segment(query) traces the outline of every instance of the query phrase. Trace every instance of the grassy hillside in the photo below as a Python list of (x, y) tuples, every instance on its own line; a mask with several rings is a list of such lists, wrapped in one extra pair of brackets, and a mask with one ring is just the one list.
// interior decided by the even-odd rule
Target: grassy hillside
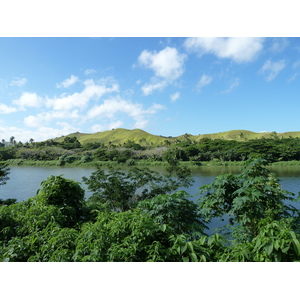
[[(117, 145), (121, 145), (130, 140), (145, 146), (153, 145), (154, 146), (159, 146), (168, 138), (165, 137), (153, 135), (144, 131), (139, 129), (135, 129), (131, 130), (119, 128), (120, 129), (116, 129), (95, 133), (91, 134), (73, 133), (67, 136), (76, 136), (82, 144), (93, 142), (98, 142), (102, 143), (106, 145), (110, 143)], [(60, 142), (63, 141), (64, 137), (60, 137), (53, 140)]]
[[(163, 136), (153, 135), (145, 131), (139, 129), (135, 129), (131, 130), (119, 128), (120, 129), (115, 129), (91, 134), (79, 133), (79, 132), (70, 134), (71, 137), (76, 136), (80, 142), (83, 144), (91, 142), (98, 142), (102, 143), (106, 145), (110, 143), (117, 145), (121, 145), (129, 140), (133, 141), (140, 144), (144, 146), (160, 146), (165, 144), (166, 140), (170, 142), (181, 141), (187, 139), (187, 138), (193, 141), (199, 141), (204, 138), (217, 139), (233, 140), (237, 140), (244, 141), (248, 139), (255, 139), (275, 137), (273, 136), (276, 135), (280, 138), (282, 137), (286, 138), (291, 137), (300, 137), (300, 131), (292, 132), (280, 133), (268, 132), (256, 133), (251, 131), (243, 130), (233, 130), (224, 132), (209, 134), (194, 135), (186, 134), (176, 137), (167, 137)], [(63, 141), (64, 137), (60, 137), (53, 140), (60, 142)]]

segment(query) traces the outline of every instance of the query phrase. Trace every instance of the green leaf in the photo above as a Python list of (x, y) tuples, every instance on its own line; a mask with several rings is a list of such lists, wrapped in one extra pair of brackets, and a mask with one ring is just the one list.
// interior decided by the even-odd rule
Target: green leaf
[(292, 238), (292, 242), (296, 253), (297, 253), (298, 256), (300, 256), (300, 245), (299, 241), (296, 236), (294, 232), (292, 231), (290, 231), (290, 234)]
[(161, 229), (164, 233), (166, 230), (167, 226), (168, 225), (164, 224), (162, 226), (161, 224)]
[(192, 262), (198, 262), (198, 260), (196, 255), (193, 251), (193, 253), (190, 253), (190, 255)]
[(194, 250), (192, 242), (188, 242), (187, 245), (190, 251), (193, 252), (194, 252)]
[(264, 247), (265, 251), (267, 254), (268, 255), (270, 255), (272, 253), (273, 249), (273, 243), (270, 243), (268, 244)]
[(276, 239), (274, 243), (274, 247), (277, 251), (279, 248), (279, 241), (277, 240)]
[(182, 254), (186, 251), (187, 247), (187, 245), (183, 245), (182, 247), (181, 245), (180, 252)]

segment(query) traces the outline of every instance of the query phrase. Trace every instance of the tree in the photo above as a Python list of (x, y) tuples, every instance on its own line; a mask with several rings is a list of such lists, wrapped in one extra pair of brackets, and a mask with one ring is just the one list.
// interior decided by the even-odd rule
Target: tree
[(9, 170), (10, 170), (7, 164), (2, 162), (0, 162), (0, 185), (2, 185), (6, 184), (7, 180), (9, 180), (8, 174), (10, 173)]
[(74, 256), (74, 261), (95, 262), (105, 262), (110, 261), (123, 262), (165, 261), (167, 249), (172, 245), (168, 238), (170, 233), (162, 231), (160, 226), (148, 215), (139, 211), (129, 211), (120, 213), (112, 212), (100, 212), (96, 222), (84, 224), (76, 242), (76, 250)]
[(258, 235), (258, 225), (260, 220), (267, 218), (274, 220), (278, 220), (283, 217), (293, 216), (294, 208), (285, 204), (284, 200), (290, 200), (297, 201), (291, 197), (292, 193), (282, 189), (278, 181), (270, 171), (265, 167), (267, 164), (266, 160), (260, 159), (251, 159), (244, 163), (246, 164), (241, 174), (235, 175), (229, 174), (218, 176), (213, 183), (204, 186), (199, 189), (202, 196), (199, 200), (200, 209), (209, 219), (213, 217), (221, 217), (224, 215), (229, 215), (229, 220), (232, 225), (239, 225), (242, 230), (242, 236), (246, 239), (251, 239)]
[(82, 211), (84, 202), (84, 191), (77, 182), (69, 179), (66, 179), (61, 176), (54, 176), (52, 175), (45, 180), (41, 184), (41, 189), (37, 193), (37, 194), (32, 201), (39, 203), (43, 203), (47, 205), (53, 205), (59, 207), (62, 213), (67, 217), (68, 221), (68, 225), (71, 226), (80, 221), (82, 215)]
[(83, 177), (83, 181), (87, 184), (89, 190), (93, 192), (92, 196), (90, 197), (89, 201), (93, 202), (108, 203), (112, 210), (121, 211), (125, 211), (134, 207), (137, 202), (145, 199), (149, 199), (161, 194), (169, 193), (174, 191), (181, 187), (186, 187), (190, 186), (192, 180), (186, 169), (182, 170), (178, 166), (178, 168), (173, 167), (169, 175), (163, 175), (151, 170), (147, 168), (140, 169), (140, 168), (135, 167), (127, 172), (122, 171), (118, 169), (109, 168), (108, 172), (106, 172), (99, 167), (89, 178)]
[(148, 214), (161, 225), (166, 224), (172, 226), (175, 230), (177, 234), (186, 234), (195, 236), (203, 234), (203, 230), (207, 228), (201, 220), (202, 216), (197, 208), (197, 204), (190, 200), (188, 200), (189, 194), (183, 191), (178, 191), (174, 193), (169, 195), (158, 195), (151, 199), (147, 199), (142, 201), (138, 203), (137, 207)]
[(260, 221), (258, 225), (258, 232), (257, 236), (253, 238), (253, 240), (235, 243), (224, 249), (223, 253), (219, 253), (218, 261), (236, 261), (259, 262), (283, 262), (300, 261), (300, 247), (299, 236), (292, 230), (293, 226), (293, 220), (290, 218), (283, 218), (279, 220), (274, 220), (267, 218)]
[(77, 137), (65, 137), (62, 143), (61, 142), (61, 146), (65, 149), (69, 149), (67, 150), (72, 149), (81, 148), (81, 144), (78, 140)]

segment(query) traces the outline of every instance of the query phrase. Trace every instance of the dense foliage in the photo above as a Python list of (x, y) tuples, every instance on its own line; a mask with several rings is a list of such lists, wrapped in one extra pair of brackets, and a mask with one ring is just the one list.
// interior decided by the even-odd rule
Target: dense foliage
[(19, 160), (20, 164), (22, 160), (41, 161), (57, 161), (57, 165), (64, 165), (70, 163), (85, 163), (93, 161), (111, 161), (133, 165), (140, 160), (145, 160), (149, 162), (158, 161), (190, 161), (196, 164), (209, 161), (244, 161), (254, 157), (260, 157), (265, 159), (270, 162), (300, 160), (300, 139), (291, 137), (289, 138), (279, 138), (275, 132), (269, 138), (251, 139), (248, 140), (242, 137), (238, 140), (231, 140), (202, 138), (200, 141), (190, 140), (188, 136), (180, 140), (171, 140), (167, 139), (159, 146), (154, 146), (150, 144), (145, 144), (141, 139), (140, 143), (129, 140), (121, 144), (116, 145), (110, 142), (105, 144), (98, 142), (89, 142), (81, 144), (75, 136), (67, 136), (60, 142), (50, 140), (42, 142), (12, 143), (5, 146), (0, 142), (0, 161), (4, 161), (12, 159)]
[[(190, 195), (177, 189), (189, 185), (189, 177), (178, 176), (181, 167), (177, 164), (173, 164), (165, 175), (159, 174), (146, 169), (131, 168), (128, 172), (112, 169), (105, 172), (99, 168), (90, 177), (84, 179), (93, 194), (89, 199), (84, 199), (84, 191), (78, 182), (58, 176), (51, 176), (41, 183), (41, 187), (35, 196), (23, 202), (8, 201), (0, 203), (0, 260), (16, 262), (20, 261), (95, 262), (117, 261), (136, 262), (148, 261), (159, 262), (245, 261), (300, 261), (300, 252), (299, 211), (287, 204), (287, 200), (297, 201), (291, 193), (282, 189), (277, 179), (266, 168), (266, 161), (262, 159), (252, 159), (247, 161), (241, 173), (237, 175), (229, 174), (218, 176), (213, 183), (200, 188), (200, 196), (198, 204), (188, 199)], [(220, 231), (210, 236), (205, 235), (206, 223), (213, 217), (227, 217), (229, 223)], [(6, 165), (0, 165), (0, 182), (4, 183), (7, 179), (8, 169)], [(188, 170), (181, 170), (188, 174)]]

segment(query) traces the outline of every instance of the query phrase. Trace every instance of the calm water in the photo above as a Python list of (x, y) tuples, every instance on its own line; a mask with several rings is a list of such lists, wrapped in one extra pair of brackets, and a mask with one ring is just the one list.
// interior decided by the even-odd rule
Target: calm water
[[(83, 188), (86, 188), (82, 181), (83, 176), (89, 177), (96, 168), (90, 168), (74, 167), (70, 168), (64, 167), (32, 167), (19, 166), (15, 167), (10, 167), (10, 180), (8, 180), (6, 185), (0, 186), (0, 199), (16, 198), (19, 201), (26, 200), (35, 195), (37, 191), (40, 187), (40, 183), (51, 175), (62, 175), (66, 178), (75, 180), (81, 184)], [(186, 191), (193, 196), (199, 192), (198, 188), (206, 184), (212, 183), (217, 175), (228, 173), (238, 173), (241, 168), (223, 167), (199, 167), (198, 169), (193, 171), (194, 184)], [(300, 167), (282, 167), (280, 168), (272, 169), (284, 189), (292, 192), (297, 195), (300, 190)], [(209, 227), (213, 229), (214, 228), (222, 226), (224, 223), (217, 219), (212, 221)], [(294, 203), (293, 205), (300, 209), (300, 203)], [(91, 195), (86, 189), (86, 199)], [(210, 229), (207, 233), (213, 233)], [(195, 196), (191, 199), (197, 199)]]
[[(40, 183), (51, 175), (63, 175), (65, 178), (72, 179), (82, 184), (82, 187), (86, 189), (86, 187), (82, 182), (82, 177), (84, 176), (89, 177), (95, 168), (90, 168), (74, 167), (70, 168), (66, 167), (34, 167), (17, 166), (13, 167), (10, 167), (10, 175), (9, 173), (10, 180), (8, 180), (6, 185), (0, 186), (0, 198), (4, 199), (11, 198), (15, 198), (19, 201), (25, 200), (35, 195), (37, 191), (40, 187)], [(199, 167), (198, 169), (193, 171), (193, 178), (195, 181), (192, 187), (187, 190), (191, 195), (194, 195), (198, 192), (198, 188), (205, 184), (212, 183), (217, 175), (228, 173), (238, 173), (240, 169), (236, 167), (235, 168), (229, 167)], [(296, 194), (300, 191), (300, 167), (288, 167), (284, 168), (271, 169), (276, 175), (280, 182), (283, 188)], [(86, 196), (88, 197), (87, 191)]]

